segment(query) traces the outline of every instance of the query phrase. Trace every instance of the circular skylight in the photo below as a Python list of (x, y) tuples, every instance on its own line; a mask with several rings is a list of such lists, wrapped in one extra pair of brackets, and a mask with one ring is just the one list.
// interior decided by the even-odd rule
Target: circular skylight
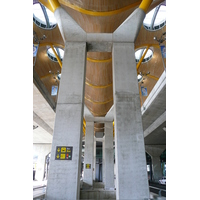
[(148, 30), (158, 30), (162, 28), (166, 23), (166, 6), (164, 5), (158, 5), (158, 6), (151, 10), (146, 16), (143, 22), (144, 27)]
[[(140, 49), (135, 52), (135, 56), (136, 62), (139, 62), (140, 59), (145, 52), (146, 48), (141, 48), (143, 49)], [(142, 59), (142, 63), (149, 61), (152, 57), (153, 55), (153, 51), (150, 49), (149, 48), (143, 60)]]
[[(47, 54), (49, 58), (53, 61), (58, 62), (58, 61), (52, 49), (53, 48), (48, 48), (47, 50)], [(64, 54), (64, 53), (63, 49), (55, 47), (54, 48), (54, 49), (56, 52), (61, 61), (62, 61)]]
[(40, 3), (36, 3), (34, 4), (33, 5), (33, 20), (36, 25), (42, 28), (47, 29), (51, 29), (55, 27), (56, 25), (56, 20), (54, 16), (54, 12), (53, 14), (50, 10)]

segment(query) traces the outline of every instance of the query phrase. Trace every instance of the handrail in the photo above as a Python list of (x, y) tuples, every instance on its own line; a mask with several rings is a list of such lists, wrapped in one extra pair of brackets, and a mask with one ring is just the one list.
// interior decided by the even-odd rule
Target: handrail
[(34, 187), (33, 190), (36, 190), (37, 189), (46, 187), (46, 185), (44, 185), (42, 186)]
[(167, 192), (166, 191), (166, 190), (159, 188), (151, 186), (149, 186), (150, 188), (159, 190)]

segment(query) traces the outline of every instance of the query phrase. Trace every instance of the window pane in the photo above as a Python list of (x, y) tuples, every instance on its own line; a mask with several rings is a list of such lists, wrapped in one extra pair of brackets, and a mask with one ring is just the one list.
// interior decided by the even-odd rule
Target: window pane
[(46, 9), (49, 20), (50, 25), (52, 25), (57, 23), (55, 17), (54, 18), (54, 13), (52, 13), (47, 7)]
[(156, 17), (154, 24), (154, 26), (159, 25), (164, 21), (166, 20), (166, 6), (160, 6), (159, 10)]
[[(148, 49), (148, 50), (144, 58), (145, 59), (151, 56), (152, 54), (152, 50)], [(145, 48), (145, 50), (146, 50), (146, 49)], [(145, 52), (145, 51), (144, 50), (144, 52)]]
[(60, 55), (61, 59), (62, 59), (64, 55), (64, 51), (60, 48), (58, 48)]
[(139, 50), (135, 52), (135, 58), (139, 60), (140, 60), (141, 54), (141, 53), (143, 50), (144, 49), (139, 49)]
[(44, 14), (39, 3), (37, 3), (33, 5), (33, 13), (35, 16), (36, 17), (42, 22), (45, 24), (46, 24), (46, 20), (45, 19)]
[(150, 26), (151, 25), (151, 21), (155, 10), (157, 8), (155, 8), (149, 12), (146, 16), (143, 22), (144, 23)]

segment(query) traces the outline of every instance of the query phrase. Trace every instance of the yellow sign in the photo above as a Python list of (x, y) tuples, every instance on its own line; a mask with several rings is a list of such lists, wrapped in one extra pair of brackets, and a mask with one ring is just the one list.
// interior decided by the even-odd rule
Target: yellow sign
[(64, 154), (60, 154), (60, 159), (65, 159), (66, 155)]
[(61, 150), (62, 153), (65, 153), (66, 151), (66, 147), (62, 147)]
[(86, 169), (91, 169), (91, 164), (86, 164)]
[(58, 148), (57, 151), (60, 152), (60, 148)]
[(69, 149), (67, 149), (67, 152), (71, 152), (71, 150)]
[(55, 157), (59, 158), (59, 154)]

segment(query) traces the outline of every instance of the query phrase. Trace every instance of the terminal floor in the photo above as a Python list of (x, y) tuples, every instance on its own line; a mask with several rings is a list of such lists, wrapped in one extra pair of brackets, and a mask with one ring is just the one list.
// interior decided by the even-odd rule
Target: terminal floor
[[(41, 181), (34, 180), (33, 183), (33, 189), (39, 187), (46, 185), (47, 185), (47, 180)], [(159, 197), (157, 194), (150, 192), (150, 199), (161, 200), (166, 200), (166, 197)], [(103, 187), (103, 183), (99, 182), (100, 183), (95, 183), (94, 186), (96, 186), (92, 189), (90, 190), (97, 190), (99, 191), (104, 190)], [(41, 194), (47, 191), (42, 188), (41, 189), (35, 190), (33, 190), (33, 197), (41, 193)]]

